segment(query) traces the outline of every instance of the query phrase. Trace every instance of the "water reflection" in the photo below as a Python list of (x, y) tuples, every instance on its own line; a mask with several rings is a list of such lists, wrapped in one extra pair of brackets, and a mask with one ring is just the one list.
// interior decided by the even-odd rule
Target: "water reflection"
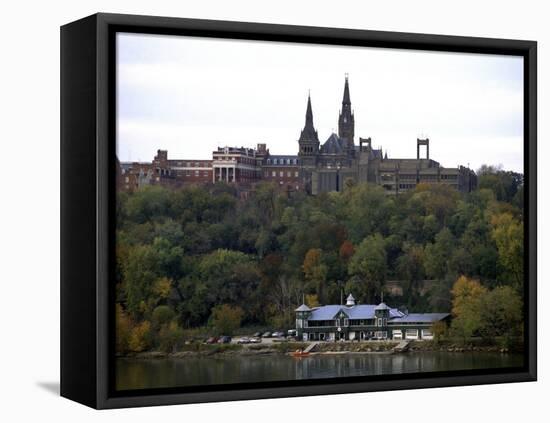
[(318, 355), (300, 359), (281, 355), (260, 356), (190, 357), (175, 359), (117, 359), (116, 378), (117, 390), (202, 385), (308, 379), (389, 374), (475, 369), (481, 369), (522, 366), (524, 357), (514, 354), (484, 353), (470, 353), (424, 352), (392, 355), (364, 354)]

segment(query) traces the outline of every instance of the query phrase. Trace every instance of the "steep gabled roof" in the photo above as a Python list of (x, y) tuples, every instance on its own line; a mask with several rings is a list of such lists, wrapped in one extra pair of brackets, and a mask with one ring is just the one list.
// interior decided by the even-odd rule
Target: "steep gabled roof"
[[(308, 320), (333, 320), (338, 313), (342, 310), (350, 319), (375, 319), (375, 310), (377, 306), (375, 305), (360, 304), (350, 307), (342, 305), (328, 305), (319, 307), (313, 310)], [(396, 309), (390, 309), (390, 318), (404, 316), (403, 313)]]
[(345, 144), (344, 140), (334, 133), (332, 133), (322, 146), (321, 151), (322, 154), (345, 154)]

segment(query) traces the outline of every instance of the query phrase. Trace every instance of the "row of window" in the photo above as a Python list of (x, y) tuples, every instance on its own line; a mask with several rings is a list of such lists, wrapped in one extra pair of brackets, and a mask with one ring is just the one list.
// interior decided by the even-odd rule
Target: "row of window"
[[(428, 175), (424, 175), (420, 174), (418, 177), (420, 181), (435, 181), (438, 179), (438, 175), (432, 174)], [(399, 180), (417, 180), (417, 175), (409, 175), (399, 174)], [(392, 174), (382, 174), (380, 178), (383, 181), (393, 181), (396, 177)], [(456, 179), (456, 175), (440, 175), (441, 179), (449, 179), (451, 180)]]
[(292, 165), (290, 164), (296, 165), (298, 164), (298, 160), (296, 158), (292, 159), (286, 158), (272, 158), (274, 159), (268, 158), (267, 160), (267, 164), (283, 165), (287, 164), (288, 165)]
[(373, 325), (381, 327), (387, 325), (387, 318), (369, 319), (363, 320), (343, 318), (343, 319), (328, 320), (322, 321), (314, 321), (316, 320), (309, 321), (305, 320), (305, 326), (310, 328), (315, 327), (327, 327), (338, 326), (342, 327), (355, 326), (361, 326), (365, 325), (368, 326)]
[[(278, 173), (279, 177), (283, 177), (285, 176), (285, 172), (283, 171), (278, 171), (280, 172), (275, 171), (271, 171), (271, 177), (277, 177), (277, 175)], [(288, 178), (292, 177), (292, 174), (294, 174), (294, 177), (298, 177), (299, 176), (299, 172), (297, 171), (294, 172), (288, 171), (287, 170), (286, 175)], [(265, 177), (269, 177), (269, 171), (265, 171), (264, 174)]]
[[(210, 161), (205, 161), (203, 162), (176, 162), (175, 166), (180, 167), (212, 167), (212, 162)], [(170, 165), (174, 166), (173, 161)]]
[[(202, 172), (203, 176), (208, 177), (210, 176), (210, 172), (208, 171), (204, 171)], [(196, 170), (195, 170), (193, 174), (194, 174), (195, 178), (196, 177), (200, 176), (200, 171)], [(185, 176), (189, 177), (191, 176), (191, 172), (190, 171), (186, 171)]]

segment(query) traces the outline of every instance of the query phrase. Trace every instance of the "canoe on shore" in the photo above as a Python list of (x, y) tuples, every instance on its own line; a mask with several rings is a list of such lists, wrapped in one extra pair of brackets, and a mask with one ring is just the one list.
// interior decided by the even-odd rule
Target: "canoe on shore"
[(291, 355), (294, 357), (300, 358), (303, 357), (307, 357), (311, 354), (309, 352), (300, 351), (296, 351), (291, 353)]

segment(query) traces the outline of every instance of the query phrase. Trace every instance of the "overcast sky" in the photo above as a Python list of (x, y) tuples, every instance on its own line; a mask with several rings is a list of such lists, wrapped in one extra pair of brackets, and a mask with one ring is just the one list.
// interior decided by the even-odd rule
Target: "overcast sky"
[(266, 142), (272, 154), (297, 154), (300, 131), (304, 124), (308, 90), (311, 92), (314, 121), (321, 143), (337, 130), (338, 114), (341, 106), (345, 73), (349, 74), (351, 100), (355, 115), (356, 145), (360, 137), (371, 137), (375, 147), (382, 147), (390, 158), (411, 158), (416, 156), (416, 137), (430, 137), (430, 157), (447, 167), (466, 165), (476, 169), (483, 163), (501, 165), (506, 169), (523, 172), (523, 61), (522, 57), (429, 52), (388, 49), (224, 40), (191, 37), (117, 34), (117, 154), (121, 161), (151, 161), (157, 149), (167, 149), (169, 158), (207, 159), (217, 146), (252, 146)]

